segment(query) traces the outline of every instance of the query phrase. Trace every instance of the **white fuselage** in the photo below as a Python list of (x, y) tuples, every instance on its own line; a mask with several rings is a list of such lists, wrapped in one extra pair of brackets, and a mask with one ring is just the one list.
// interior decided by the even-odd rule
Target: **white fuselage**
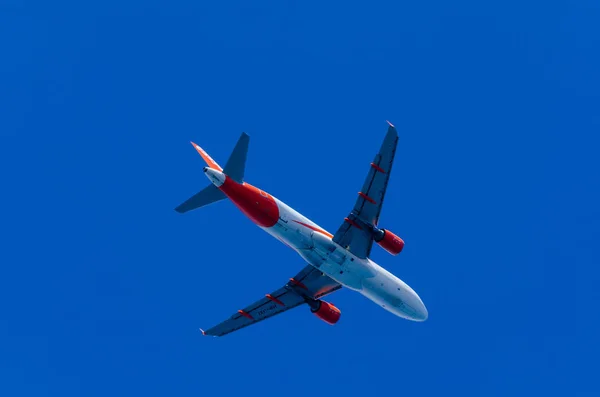
[(293, 249), (310, 264), (331, 278), (348, 288), (359, 292), (385, 309), (401, 317), (415, 321), (424, 321), (428, 316), (427, 310), (420, 298), (410, 286), (368, 258), (363, 259), (355, 256), (350, 252), (332, 241), (329, 233), (281, 201), (275, 198), (280, 214), (279, 220), (273, 227), (261, 228)]
[[(344, 286), (360, 293), (390, 312), (407, 319), (417, 321), (423, 321), (427, 319), (428, 315), (427, 309), (415, 291), (397, 277), (367, 258), (358, 258), (349, 251), (332, 241), (332, 235), (278, 199), (259, 190), (262, 197), (269, 200), (274, 200), (273, 207), (277, 206), (278, 219), (272, 217), (268, 227), (258, 225), (264, 230), (294, 250), (311, 265)], [(221, 171), (206, 167), (205, 174), (214, 185), (219, 187), (227, 186), (227, 178)], [(255, 213), (251, 214), (249, 212), (245, 215), (255, 216), (255, 223), (260, 216)]]

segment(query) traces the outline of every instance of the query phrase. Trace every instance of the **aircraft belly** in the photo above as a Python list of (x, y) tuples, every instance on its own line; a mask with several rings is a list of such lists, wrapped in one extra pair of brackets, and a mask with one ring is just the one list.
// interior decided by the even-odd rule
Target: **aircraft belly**
[(347, 288), (360, 292), (389, 311), (401, 317), (410, 318), (413, 313), (411, 306), (406, 303), (413, 302), (416, 295), (409, 286), (393, 275), (370, 260), (357, 257), (348, 250), (333, 242), (331, 235), (314, 223), (278, 199), (274, 198), (279, 210), (279, 219), (275, 225), (263, 229), (294, 250), (308, 263)]
[(327, 261), (321, 265), (320, 270), (331, 278), (348, 288), (359, 292), (362, 288), (363, 280), (365, 276), (361, 270), (345, 266), (341, 266), (335, 262)]
[(273, 227), (263, 228), (269, 233), (296, 251), (305, 261), (345, 287), (359, 292), (385, 309), (400, 317), (421, 321), (427, 317), (426, 309), (417, 294), (406, 284), (401, 280), (369, 259), (358, 258), (348, 250), (333, 242), (331, 237), (315, 224), (278, 200), (276, 200), (280, 209), (279, 221)]
[(280, 201), (276, 199), (280, 210), (279, 220), (274, 226), (263, 229), (294, 250), (307, 262), (347, 288), (359, 291), (363, 288), (363, 280), (368, 277), (372, 277), (375, 275), (368, 262), (355, 256), (332, 241), (331, 237), (305, 226), (310, 225), (319, 230), (318, 226)]

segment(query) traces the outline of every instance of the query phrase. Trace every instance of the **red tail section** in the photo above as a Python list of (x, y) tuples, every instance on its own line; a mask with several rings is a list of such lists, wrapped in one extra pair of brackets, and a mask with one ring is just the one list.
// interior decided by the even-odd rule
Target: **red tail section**
[(278, 222), (279, 216), (279, 208), (273, 197), (267, 193), (247, 183), (237, 183), (230, 178), (226, 177), (225, 183), (219, 187), (236, 206), (249, 218), (258, 225), (264, 227), (272, 227)]

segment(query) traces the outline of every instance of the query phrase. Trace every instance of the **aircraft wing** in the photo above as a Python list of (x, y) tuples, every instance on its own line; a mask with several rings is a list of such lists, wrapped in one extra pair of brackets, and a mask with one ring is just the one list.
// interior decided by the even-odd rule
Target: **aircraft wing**
[(312, 266), (308, 265), (284, 286), (252, 304), (234, 313), (230, 318), (215, 326), (205, 331), (202, 331), (204, 335), (218, 336), (222, 336), (237, 330), (256, 323), (303, 304), (306, 303), (306, 299), (317, 299), (337, 290), (341, 288), (341, 285)]
[(360, 258), (365, 258), (369, 256), (374, 240), (369, 226), (377, 226), (395, 155), (398, 139), (397, 129), (388, 121), (389, 128), (379, 151), (371, 165), (366, 179), (356, 201), (353, 209), (333, 237), (333, 241), (345, 248)]

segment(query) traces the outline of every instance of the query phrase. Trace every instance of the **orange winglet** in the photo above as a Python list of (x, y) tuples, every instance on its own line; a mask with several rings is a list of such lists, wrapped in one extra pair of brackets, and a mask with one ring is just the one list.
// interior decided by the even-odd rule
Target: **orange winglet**
[(370, 202), (371, 203), (376, 204), (376, 202), (371, 198), (362, 192), (358, 192), (359, 195), (364, 199)]
[(370, 163), (371, 167), (372, 167), (378, 171), (382, 173), (386, 173), (387, 172), (374, 163)]
[(290, 282), (295, 285), (301, 288), (308, 290), (308, 289), (303, 283), (298, 281), (293, 278), (290, 278)]
[(344, 218), (344, 222), (345, 221), (351, 225), (357, 228), (362, 230), (362, 227), (352, 220), (348, 218)]
[(282, 306), (285, 306), (283, 302), (282, 302), (278, 299), (269, 294), (266, 294), (266, 297), (270, 300)]
[(215, 169), (219, 171), (223, 171), (223, 170), (200, 146), (193, 142), (190, 142), (192, 145), (205, 161), (209, 166), (211, 168)]
[(251, 320), (254, 320), (254, 318), (249, 314), (243, 310), (238, 310), (238, 313), (247, 318)]

